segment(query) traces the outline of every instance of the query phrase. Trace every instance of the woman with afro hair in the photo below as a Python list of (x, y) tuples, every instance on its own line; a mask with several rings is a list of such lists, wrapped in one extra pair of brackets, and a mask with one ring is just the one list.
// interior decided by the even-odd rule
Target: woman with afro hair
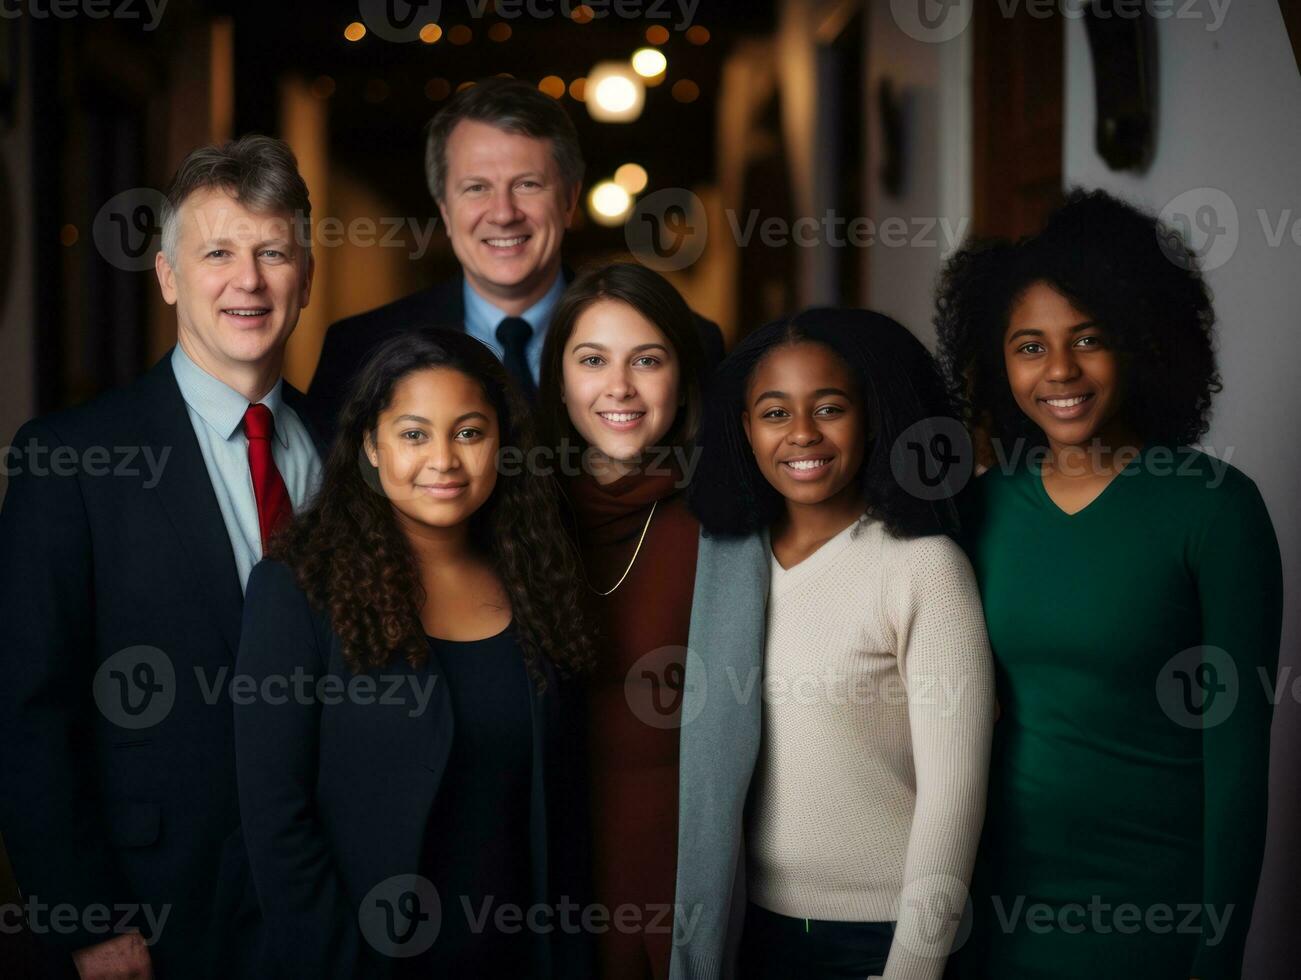
[(1183, 979), (1238, 977), (1264, 843), (1271, 690), (1281, 630), (1281, 565), (1277, 538), (1257, 487), (1242, 471), (1191, 447), (1207, 430), (1212, 395), (1220, 390), (1212, 344), (1213, 307), (1197, 262), (1174, 231), (1106, 193), (1076, 191), (1034, 238), (970, 245), (949, 260), (939, 289), (937, 321), (941, 361), (972, 429), (987, 438), (989, 471), (976, 480), (966, 501), (965, 538), (981, 591), (995, 661), (1001, 717), (995, 728), (986, 823), (973, 888), (975, 927), (955, 966), (962, 977)]

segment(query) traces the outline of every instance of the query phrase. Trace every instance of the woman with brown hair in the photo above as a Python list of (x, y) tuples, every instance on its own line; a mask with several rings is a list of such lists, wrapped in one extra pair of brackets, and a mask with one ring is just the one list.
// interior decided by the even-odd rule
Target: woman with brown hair
[(566, 676), (581, 671), (593, 658), (577, 594), (578, 568), (559, 521), (552, 481), (498, 466), (501, 450), (532, 448), (526, 414), (503, 369), (485, 346), (459, 333), (429, 331), (396, 337), (378, 349), (353, 386), (316, 502), (281, 535), (249, 580), (237, 672), (250, 697), (235, 698), (239, 788), (252, 877), (261, 903), (277, 977), (583, 976), (579, 934), (556, 920), (557, 903), (581, 894), (582, 796), (577, 789), (578, 739), (567, 740)]
[(686, 509), (685, 490), (695, 462), (693, 444), (700, 417), (705, 356), (693, 316), (680, 295), (664, 278), (636, 264), (614, 264), (578, 275), (555, 310), (544, 350), (539, 405), (545, 445), (556, 448), (600, 643), (599, 659), (587, 686), (595, 898), (613, 917), (613, 926), (596, 937), (600, 974), (625, 980), (667, 977), (672, 938), (678, 789), (678, 744), (684, 663), (690, 621), (699, 525)]

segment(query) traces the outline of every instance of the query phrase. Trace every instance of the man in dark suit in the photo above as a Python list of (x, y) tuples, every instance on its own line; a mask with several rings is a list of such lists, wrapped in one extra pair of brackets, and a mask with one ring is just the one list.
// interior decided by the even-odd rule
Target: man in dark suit
[[(455, 95), (428, 127), (425, 173), (463, 275), (357, 316), (338, 321), (328, 329), (309, 395), (324, 427), (332, 428), (351, 382), (378, 344), (399, 331), (429, 327), (462, 328), (494, 350), (528, 396), (534, 394), (549, 318), (572, 274), (562, 266), (561, 245), (578, 203), (585, 164), (573, 124), (558, 102), (526, 82), (490, 77)], [(723, 357), (722, 335), (715, 323), (696, 317), (710, 368)]]
[(164, 299), (177, 308), (178, 345), (137, 382), (82, 406), (25, 424), (5, 454), (10, 483), (0, 516), (0, 616), (8, 633), (0, 654), (0, 768), (5, 774), (0, 825), (24, 899), (28, 926), (55, 960), (71, 961), (82, 979), (257, 977), (257, 906), (240, 832), (229, 678), (238, 644), (245, 581), (271, 533), (305, 503), (320, 478), (320, 449), (300, 415), (303, 398), (281, 379), (284, 346), (311, 294), (312, 260), (302, 224), (311, 216), (308, 192), (287, 145), (264, 136), (195, 150), (181, 165), (168, 191), (157, 271)]

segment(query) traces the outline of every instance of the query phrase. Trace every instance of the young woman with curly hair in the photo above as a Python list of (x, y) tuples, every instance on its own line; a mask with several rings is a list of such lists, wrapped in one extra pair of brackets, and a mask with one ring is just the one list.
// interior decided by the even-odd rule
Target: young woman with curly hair
[(637, 264), (615, 263), (582, 272), (565, 292), (552, 318), (543, 352), (539, 412), (547, 445), (559, 448), (568, 516), (581, 554), (590, 608), (600, 636), (600, 658), (586, 685), (591, 783), (595, 899), (604, 907), (638, 911), (631, 925), (600, 932), (595, 939), (601, 976), (623, 980), (666, 980), (669, 966), (676, 846), (679, 730), (684, 657), (691, 618), (699, 526), (686, 507), (686, 489), (695, 458), (692, 450), (702, 411), (705, 353), (692, 312), (673, 286), (656, 273)]
[(315, 503), (280, 536), (249, 579), (236, 674), (256, 693), (235, 701), (239, 788), (251, 868), (278, 977), (582, 976), (555, 915), (520, 929), (521, 914), (581, 894), (582, 804), (579, 748), (564, 677), (589, 667), (593, 656), (577, 594), (577, 560), (561, 526), (551, 481), (498, 462), (532, 447), (526, 412), (500, 364), (486, 347), (460, 333), (429, 331), (396, 337), (377, 350), (352, 389)]
[(960, 963), (968, 977), (1069, 978), (1117, 977), (1172, 980), (1238, 977), (1262, 855), (1265, 824), (1270, 705), (1260, 681), (1275, 670), (1282, 622), (1279, 544), (1254, 482), (1232, 466), (1190, 447), (1207, 430), (1211, 396), (1220, 389), (1212, 346), (1213, 307), (1196, 262), (1175, 233), (1130, 205), (1097, 191), (1073, 193), (1038, 235), (1021, 242), (972, 245), (951, 258), (940, 288), (937, 319), (942, 361), (970, 422), (990, 435), (994, 462), (969, 494), (968, 549), (979, 581), (996, 664), (1001, 717), (996, 727), (987, 821), (974, 888), (975, 926)]
[[(682, 980), (863, 977), (939, 978), (958, 926), (980, 831), (994, 703), (990, 655), (972, 569), (950, 534), (956, 528), (950, 481), (925, 490), (898, 463), (914, 445), (928, 451), (953, 418), (934, 360), (904, 326), (868, 311), (815, 309), (757, 330), (723, 363), (710, 404), (692, 505), (704, 528), (684, 689), (677, 903), (692, 920), (675, 947), (673, 976)], [(739, 941), (739, 969), (731, 965)]]

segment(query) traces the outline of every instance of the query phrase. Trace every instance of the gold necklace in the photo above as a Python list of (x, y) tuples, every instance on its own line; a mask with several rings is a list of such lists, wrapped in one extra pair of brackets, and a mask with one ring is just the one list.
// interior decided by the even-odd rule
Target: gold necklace
[(621, 585), (630, 572), (637, 558), (654, 515), (659, 500), (657, 500), (652, 503), (652, 508), (644, 525), (632, 557), (627, 567), (616, 583), (608, 590), (603, 592), (596, 589), (591, 583), (584, 568), (584, 577), (589, 588), (597, 595), (603, 597), (610, 595)]

